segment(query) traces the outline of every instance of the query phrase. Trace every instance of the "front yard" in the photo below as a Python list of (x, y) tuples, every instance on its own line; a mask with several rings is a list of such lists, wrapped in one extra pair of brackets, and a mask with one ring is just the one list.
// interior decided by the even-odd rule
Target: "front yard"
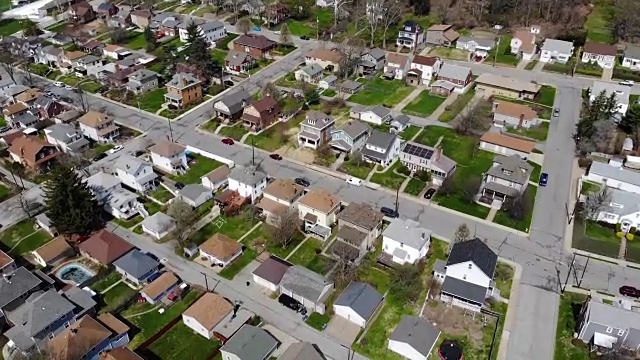
[(201, 184), (201, 177), (205, 175), (219, 167), (223, 165), (223, 164), (217, 161), (201, 155), (193, 153), (191, 153), (187, 156), (190, 158), (188, 171), (183, 175), (170, 175), (169, 177), (173, 180), (177, 182), (181, 182), (185, 184)]
[(403, 192), (414, 196), (418, 196), (426, 186), (427, 184), (423, 181), (420, 180), (416, 178), (411, 178), (407, 184)]
[(246, 144), (252, 144), (257, 147), (270, 152), (277, 150), (286, 145), (294, 145), (296, 142), (296, 134), (298, 133), (299, 125), (306, 117), (302, 114), (298, 114), (292, 119), (286, 122), (279, 122), (258, 134), (248, 136), (245, 141)]
[(406, 85), (400, 80), (387, 80), (377, 77), (369, 81), (362, 79), (358, 80), (364, 83), (363, 89), (348, 98), (348, 101), (364, 105), (382, 105), (391, 108), (399, 103), (412, 92), (414, 88)]
[(231, 138), (236, 141), (240, 141), (244, 135), (248, 133), (249, 131), (241, 124), (243, 123), (239, 123), (232, 126), (223, 126), (218, 133), (220, 135), (226, 137)]
[(470, 52), (460, 49), (445, 47), (435, 47), (429, 51), (429, 56), (437, 56), (442, 58), (460, 61), (465, 61), (469, 60)]
[(219, 341), (215, 340), (209, 340), (195, 332), (180, 321), (175, 325), (161, 337), (152, 343), (146, 350), (154, 355), (154, 359), (167, 360), (179, 359), (202, 360), (210, 359), (213, 354), (221, 345)]
[(388, 188), (394, 189), (398, 189), (405, 180), (406, 180), (407, 176), (395, 172), (402, 167), (404, 166), (400, 161), (396, 161), (393, 165), (388, 168), (383, 172), (378, 172), (373, 174), (370, 181), (381, 185)]
[(530, 227), (532, 218), (535, 199), (537, 191), (537, 186), (529, 185), (525, 192), (522, 196), (526, 198), (527, 203), (530, 204), (528, 210), (527, 208), (523, 219), (515, 219), (510, 216), (507, 212), (503, 210), (499, 210), (496, 214), (494, 218), (495, 223), (519, 230), (527, 233)]
[(525, 128), (506, 127), (507, 131), (511, 133), (526, 137), (539, 141), (545, 141), (547, 137), (549, 129), (549, 121), (542, 121), (539, 125), (535, 126), (531, 126), (529, 129)]
[[(348, 174), (351, 176), (364, 180), (373, 168), (373, 164), (367, 163), (361, 160), (351, 160), (349, 161), (345, 161), (338, 169), (338, 171)], [(352, 156), (355, 157), (355, 155)]]
[(229, 280), (231, 280), (239, 273), (250, 263), (257, 258), (258, 254), (254, 249), (247, 247), (243, 248), (243, 253), (230, 264), (220, 271), (219, 275)]
[(586, 360), (591, 359), (588, 346), (580, 341), (575, 341), (573, 336), (576, 331), (578, 322), (577, 318), (583, 304), (587, 299), (586, 295), (569, 292), (565, 292), (560, 298), (560, 302), (558, 314), (558, 319), (556, 331), (556, 335), (554, 360), (563, 360), (567, 359), (574, 360)]
[(507, 65), (505, 66), (516, 67), (520, 60), (518, 57), (510, 53), (511, 49), (510, 45), (512, 37), (511, 35), (502, 35), (500, 38), (499, 46), (492, 49), (489, 54), (485, 62), (493, 62), (495, 56), (496, 64)]
[(166, 88), (159, 88), (141, 95), (132, 103), (134, 107), (139, 104), (140, 109), (146, 111), (154, 113), (160, 109), (165, 102)]
[(428, 90), (423, 90), (419, 95), (406, 106), (402, 110), (402, 112), (409, 115), (413, 115), (422, 117), (426, 117), (431, 115), (446, 99), (445, 97), (431, 95)]
[(620, 246), (620, 240), (616, 235), (614, 229), (605, 227), (593, 221), (586, 221), (576, 218), (574, 222), (573, 240), (572, 245), (574, 248), (617, 259)]

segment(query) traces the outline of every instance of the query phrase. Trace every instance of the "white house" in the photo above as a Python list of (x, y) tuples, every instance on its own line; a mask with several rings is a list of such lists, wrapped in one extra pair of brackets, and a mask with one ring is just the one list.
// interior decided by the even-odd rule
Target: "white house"
[(441, 295), (441, 301), (474, 311), (480, 311), (487, 297), (494, 294), (494, 284), (493, 279), (498, 257), (482, 240), (476, 238), (471, 240), (458, 243), (453, 246), (448, 259), (443, 269), (439, 266), (434, 266), (435, 279), (442, 280)]
[(167, 215), (162, 212), (158, 212), (154, 214), (145, 218), (141, 223), (142, 230), (149, 235), (159, 240), (167, 235), (176, 228), (176, 221), (171, 217)]
[(334, 75), (329, 75), (324, 78), (318, 82), (318, 87), (325, 90), (333, 87), (336, 85), (338, 78)]
[(247, 167), (237, 167), (232, 170), (228, 178), (228, 189), (238, 192), (239, 195), (243, 197), (249, 197), (253, 203), (257, 198), (261, 196), (264, 189), (267, 185), (267, 176), (265, 173), (253, 166)]
[(561, 63), (566, 63), (572, 56), (574, 47), (572, 42), (554, 39), (545, 39), (545, 40), (541, 48), (540, 57), (540, 62), (548, 62), (553, 61)]
[(411, 62), (407, 55), (392, 53), (387, 55), (387, 60), (384, 67), (384, 76), (388, 78), (399, 79), (403, 79), (409, 69), (409, 66)]
[(389, 337), (387, 348), (392, 351), (400, 355), (404, 358), (411, 360), (426, 360), (430, 359), (431, 353), (441, 333), (430, 321), (422, 317), (418, 316), (404, 315), (401, 321)]
[(284, 275), (288, 269), (292, 264), (278, 257), (272, 255), (258, 266), (252, 273), (252, 277), (254, 282), (259, 285), (272, 292), (276, 292), (278, 289)]
[(213, 266), (225, 267), (242, 254), (243, 250), (242, 243), (232, 239), (225, 235), (220, 233), (216, 233), (199, 246), (200, 252), (199, 256), (208, 260), (211, 264)]
[(188, 204), (194, 208), (196, 208), (202, 205), (209, 200), (213, 198), (213, 194), (211, 190), (199, 184), (186, 184), (183, 188), (178, 191), (178, 198)]
[(123, 58), (131, 54), (131, 51), (123, 47), (117, 45), (107, 44), (102, 50), (102, 54), (106, 57), (111, 58), (115, 60), (118, 60)]
[(456, 48), (464, 50), (471, 52), (473, 57), (480, 58), (486, 58), (495, 45), (495, 40), (488, 38), (477, 38), (464, 36), (460, 36), (456, 42)]
[(153, 146), (149, 150), (151, 154), (151, 159), (154, 166), (165, 172), (172, 174), (182, 174), (188, 170), (188, 165), (185, 147), (177, 143), (164, 140), (160, 140)]
[(115, 118), (106, 114), (93, 111), (89, 111), (78, 119), (81, 132), (87, 137), (101, 143), (112, 143), (120, 136), (119, 128), (115, 123)]
[(382, 132), (374, 129), (368, 138), (364, 147), (361, 152), (363, 159), (368, 162), (381, 165), (385, 167), (391, 164), (398, 155), (400, 151), (402, 142), (400, 137), (395, 134)]
[(621, 231), (626, 232), (632, 227), (639, 228), (640, 226), (640, 195), (616, 189), (610, 189), (611, 199), (608, 204), (604, 204), (604, 208), (596, 215), (595, 220), (605, 222), (614, 225), (620, 223), (621, 225)]
[(399, 29), (396, 41), (396, 45), (399, 47), (405, 46), (411, 49), (416, 47), (425, 42), (425, 32), (421, 25), (412, 21), (405, 21), (402, 27)]
[(410, 219), (406, 219), (394, 218), (383, 233), (383, 242), (382, 249), (385, 254), (388, 254), (395, 263), (402, 264), (408, 263), (413, 264), (426, 257), (431, 241), (431, 230), (421, 227), (419, 223)]
[(183, 323), (188, 327), (200, 335), (208, 339), (215, 339), (214, 328), (223, 321), (227, 315), (232, 313), (234, 305), (223, 297), (215, 293), (207, 292), (194, 303), (185, 311), (182, 314)]
[(89, 148), (89, 141), (77, 130), (71, 126), (66, 124), (56, 124), (44, 129), (44, 131), (47, 142), (56, 146), (61, 151), (65, 153), (79, 153)]
[(279, 341), (268, 332), (262, 328), (246, 324), (242, 326), (220, 349), (223, 360), (271, 359), (270, 355), (274, 352), (279, 345)]
[(379, 48), (373, 48), (364, 50), (360, 57), (359, 66), (359, 73), (365, 75), (371, 74), (383, 69), (386, 59), (386, 52)]
[(600, 81), (594, 81), (593, 85), (589, 90), (590, 101), (594, 101), (599, 94), (603, 92), (605, 93), (605, 97), (609, 97), (613, 94), (617, 103), (617, 111), (622, 115), (626, 114), (629, 107), (630, 99), (630, 86), (621, 85), (617, 83)]
[(618, 189), (626, 192), (640, 195), (640, 173), (622, 167), (622, 162), (613, 160), (610, 160), (609, 164), (596, 161), (592, 163), (587, 174), (583, 178), (586, 180), (605, 185), (611, 189)]
[(389, 109), (381, 105), (376, 105), (368, 106), (358, 105), (352, 107), (349, 114), (351, 118), (378, 125), (389, 122), (391, 119), (391, 113)]
[(215, 169), (201, 178), (201, 182), (203, 186), (209, 189), (214, 192), (228, 185), (228, 179), (230, 172), (229, 165), (224, 165)]
[(520, 30), (516, 31), (510, 42), (511, 53), (521, 57), (525, 60), (532, 60), (532, 59), (536, 52), (537, 47), (536, 44), (536, 38), (535, 34), (530, 31)]
[(178, 26), (179, 33), (179, 37), (182, 42), (188, 42), (188, 32), (187, 30), (190, 24), (194, 22), (198, 25), (198, 28), (202, 37), (206, 40), (209, 45), (214, 46), (216, 42), (226, 37), (227, 33), (226, 29), (223, 23), (219, 21), (214, 20), (210, 21), (205, 21), (198, 19), (190, 19), (183, 22)]
[(129, 219), (140, 213), (146, 214), (144, 206), (138, 202), (136, 194), (126, 189), (122, 188), (122, 182), (118, 177), (102, 172), (98, 172), (87, 179), (87, 185), (100, 205), (103, 206), (104, 210), (119, 219)]
[(330, 192), (320, 188), (312, 189), (298, 200), (298, 206), (299, 218), (305, 221), (305, 229), (323, 237), (331, 233), (331, 227), (337, 222), (337, 214), (340, 208), (341, 203), (341, 199)]
[(583, 48), (582, 57), (582, 63), (595, 63), (599, 66), (603, 68), (610, 69), (614, 67), (616, 61), (617, 51), (616, 46), (611, 45), (603, 43), (590, 42), (586, 42)]
[(429, 84), (433, 78), (435, 78), (443, 63), (439, 57), (416, 55), (414, 55), (413, 59), (410, 65), (410, 69), (416, 69), (421, 71), (422, 84)]
[(156, 186), (158, 175), (154, 172), (151, 164), (147, 162), (129, 155), (123, 155), (118, 158), (115, 165), (117, 176), (122, 182), (122, 183), (139, 192), (143, 193), (150, 190), (153, 190)]
[(367, 322), (373, 315), (384, 299), (381, 294), (372, 286), (366, 283), (360, 282), (351, 282), (334, 303), (333, 306), (334, 314), (341, 317), (354, 324), (362, 328), (366, 326)]
[(623, 58), (621, 66), (635, 70), (640, 70), (640, 47), (633, 45), (627, 45)]

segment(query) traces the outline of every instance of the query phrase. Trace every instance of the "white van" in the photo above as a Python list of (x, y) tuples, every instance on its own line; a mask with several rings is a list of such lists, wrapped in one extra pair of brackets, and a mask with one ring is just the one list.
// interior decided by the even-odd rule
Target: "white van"
[(348, 184), (356, 186), (361, 186), (362, 182), (362, 180), (358, 178), (354, 177), (349, 177), (346, 181)]

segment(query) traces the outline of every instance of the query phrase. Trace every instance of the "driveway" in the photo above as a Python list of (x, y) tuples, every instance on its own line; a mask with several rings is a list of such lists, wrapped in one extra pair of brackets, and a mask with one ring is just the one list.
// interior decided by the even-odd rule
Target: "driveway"
[(355, 324), (340, 316), (334, 315), (326, 327), (325, 332), (333, 338), (344, 344), (352, 344), (360, 332), (361, 328)]

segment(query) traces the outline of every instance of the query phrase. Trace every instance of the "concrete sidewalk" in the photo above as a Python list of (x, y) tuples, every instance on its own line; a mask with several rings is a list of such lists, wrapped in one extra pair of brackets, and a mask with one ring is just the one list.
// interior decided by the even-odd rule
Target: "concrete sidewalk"
[(426, 89), (423, 85), (420, 85), (415, 88), (412, 92), (393, 108), (392, 110), (396, 111), (400, 111), (405, 107), (412, 101), (419, 96), (422, 91)]

